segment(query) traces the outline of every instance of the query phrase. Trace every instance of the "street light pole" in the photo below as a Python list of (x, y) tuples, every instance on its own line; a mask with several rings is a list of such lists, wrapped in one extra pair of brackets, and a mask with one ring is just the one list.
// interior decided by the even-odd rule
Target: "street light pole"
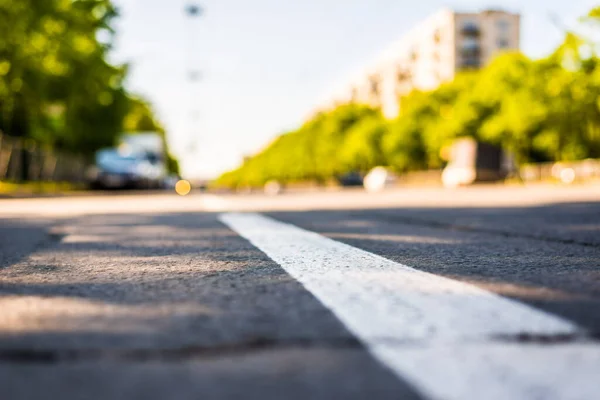
[(185, 10), (188, 15), (193, 17), (202, 15), (203, 11), (203, 10), (199, 5), (195, 4), (188, 4), (185, 8)]
[(190, 92), (190, 109), (188, 118), (190, 118), (192, 128), (190, 133), (192, 137), (188, 151), (193, 154), (196, 150), (196, 137), (195, 127), (197, 123), (197, 119), (199, 115), (199, 111), (195, 107), (196, 100), (195, 96), (197, 95), (194, 84), (199, 82), (202, 76), (197, 65), (196, 66), (194, 56), (197, 50), (195, 45), (196, 41), (195, 23), (200, 17), (204, 15), (204, 8), (198, 4), (194, 3), (190, 3), (185, 6), (184, 11), (189, 20), (188, 51), (188, 62), (186, 74), (186, 78), (189, 82)]

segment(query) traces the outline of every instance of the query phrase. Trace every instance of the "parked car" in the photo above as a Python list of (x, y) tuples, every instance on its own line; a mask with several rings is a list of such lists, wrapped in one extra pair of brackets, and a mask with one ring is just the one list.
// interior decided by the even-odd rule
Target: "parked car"
[(165, 176), (163, 180), (163, 188), (166, 189), (175, 189), (177, 184), (180, 180), (181, 179), (178, 175), (170, 174), (172, 175)]
[(380, 192), (393, 185), (398, 181), (398, 177), (385, 167), (375, 167), (370, 171), (364, 179), (364, 187), (366, 191), (371, 193)]
[(362, 186), (363, 184), (363, 179), (364, 179), (363, 175), (358, 172), (350, 172), (338, 177), (338, 182), (344, 187), (353, 187)]
[(511, 156), (499, 147), (484, 143), (481, 143), (471, 138), (462, 138), (455, 141), (450, 150), (448, 164), (444, 170), (442, 176), (442, 181), (445, 187), (453, 188), (454, 187), (465, 186), (481, 182), (493, 182), (503, 180), (515, 169), (514, 162)]
[(95, 189), (152, 189), (162, 187), (166, 173), (164, 165), (159, 156), (150, 153), (132, 154), (124, 154), (115, 149), (107, 149), (97, 152), (95, 160), (95, 165), (88, 171), (87, 175), (90, 186)]

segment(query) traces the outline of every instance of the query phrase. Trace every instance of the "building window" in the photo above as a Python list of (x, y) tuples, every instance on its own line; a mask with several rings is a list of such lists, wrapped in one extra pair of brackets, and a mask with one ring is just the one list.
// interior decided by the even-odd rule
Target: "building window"
[(479, 40), (478, 40), (475, 38), (465, 38), (462, 42), (462, 48), (465, 49), (471, 49), (479, 47)]
[(479, 57), (473, 56), (466, 56), (462, 59), (461, 66), (464, 69), (476, 69), (481, 67), (481, 61)]
[(461, 44), (461, 51), (464, 56), (469, 56), (474, 57), (479, 56), (481, 50), (478, 39), (472, 38), (465, 38)]
[(380, 84), (378, 79), (376, 78), (371, 78), (370, 81), (370, 87), (371, 95), (375, 96), (379, 96), (380, 88)]
[(480, 29), (477, 23), (473, 21), (465, 21), (462, 25), (461, 31), (464, 36), (471, 37), (478, 37), (480, 34)]
[(414, 48), (411, 52), (410, 56), (410, 60), (413, 62), (417, 62), (419, 57), (418, 51), (415, 49)]
[(497, 28), (499, 31), (504, 33), (509, 31), (510, 27), (510, 22), (507, 21), (503, 19), (496, 21)]
[(499, 38), (497, 41), (497, 47), (501, 49), (506, 49), (510, 47), (510, 43), (508, 39), (504, 38)]
[(410, 71), (405, 69), (399, 69), (397, 73), (397, 81), (398, 83), (403, 84), (410, 81), (412, 79), (412, 75)]

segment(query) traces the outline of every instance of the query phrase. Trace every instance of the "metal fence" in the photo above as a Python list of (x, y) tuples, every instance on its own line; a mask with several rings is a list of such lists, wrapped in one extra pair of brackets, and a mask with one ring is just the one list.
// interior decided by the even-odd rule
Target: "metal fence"
[[(554, 162), (531, 164), (525, 165), (508, 175), (506, 179), (518, 179), (526, 183), (545, 182), (560, 182), (568, 184), (576, 182), (587, 182), (600, 180), (600, 159), (587, 159), (587, 160), (567, 162)], [(442, 170), (430, 170), (424, 171), (409, 172), (398, 177), (397, 184), (416, 184), (420, 185), (427, 184), (437, 185), (442, 183)]]
[(571, 183), (577, 181), (588, 181), (600, 179), (600, 159), (588, 159), (588, 160), (568, 162), (557, 162), (534, 164), (523, 166), (520, 171), (520, 176), (522, 180), (526, 182), (545, 181), (555, 180), (565, 183)]
[(30, 139), (12, 137), (0, 132), (0, 181), (21, 182), (25, 181), (38, 182), (64, 182), (81, 183), (85, 181), (85, 172), (87, 164), (83, 157), (70, 154), (57, 152)]

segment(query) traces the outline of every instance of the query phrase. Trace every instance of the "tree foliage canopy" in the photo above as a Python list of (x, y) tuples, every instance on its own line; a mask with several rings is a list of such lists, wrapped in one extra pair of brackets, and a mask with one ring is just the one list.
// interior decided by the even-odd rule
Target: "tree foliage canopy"
[(145, 102), (129, 94), (124, 85), (128, 67), (121, 65), (113, 65), (108, 60), (114, 33), (112, 25), (118, 12), (110, 0), (0, 0), (0, 109), (0, 130), (10, 135), (31, 138), (44, 144), (87, 156), (100, 148), (113, 145), (122, 131), (134, 128), (155, 128), (164, 131)]

